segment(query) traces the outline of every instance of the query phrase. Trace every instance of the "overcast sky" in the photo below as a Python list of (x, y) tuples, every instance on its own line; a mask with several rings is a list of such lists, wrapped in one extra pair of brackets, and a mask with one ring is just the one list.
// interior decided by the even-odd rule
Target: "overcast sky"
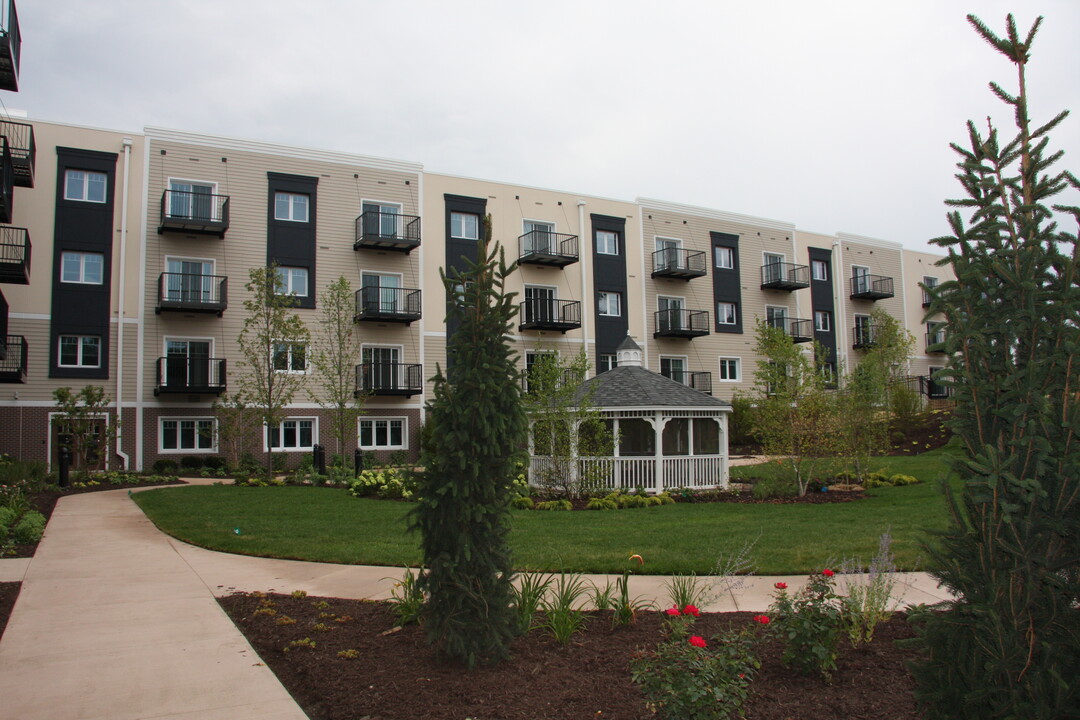
[(17, 0), (24, 43), (19, 94), (0, 93), (4, 106), (26, 110), (32, 118), (131, 131), (156, 126), (422, 162), (431, 171), (630, 200), (642, 196), (792, 222), (805, 231), (858, 233), (924, 249), (926, 239), (946, 233), (942, 200), (959, 194), (950, 142), (964, 140), (966, 120), (1012, 120), (986, 86), (990, 79), (1015, 89), (1016, 71), (969, 28), (964, 13), (972, 11), (1001, 33), (1007, 12), (1014, 10), (1023, 33), (1038, 14), (1045, 15), (1028, 75), (1032, 117), (1040, 124), (1064, 108), (1075, 112), (1052, 136), (1051, 148), (1066, 150), (1064, 166), (1080, 173), (1080, 3), (1076, 0), (906, 0), (886, 3), (873, 0), (562, 1), (247, 0)]

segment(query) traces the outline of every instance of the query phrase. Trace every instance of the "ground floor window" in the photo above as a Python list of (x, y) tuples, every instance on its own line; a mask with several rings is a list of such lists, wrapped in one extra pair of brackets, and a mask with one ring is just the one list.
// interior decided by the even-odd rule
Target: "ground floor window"
[(160, 451), (199, 451), (216, 452), (216, 421), (211, 418), (160, 418)]
[(271, 451), (310, 451), (313, 447), (317, 438), (317, 424), (315, 418), (287, 418), (277, 426), (268, 429), (268, 446)]
[(405, 418), (364, 418), (359, 421), (359, 446), (363, 449), (406, 449), (406, 434), (407, 422)]

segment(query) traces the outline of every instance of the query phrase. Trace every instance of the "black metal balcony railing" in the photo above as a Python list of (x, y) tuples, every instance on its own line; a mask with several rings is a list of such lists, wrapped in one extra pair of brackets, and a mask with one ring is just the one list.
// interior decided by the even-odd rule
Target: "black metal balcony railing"
[(954, 388), (935, 381), (932, 375), (921, 375), (919, 376), (909, 376), (894, 382), (892, 386), (903, 386), (909, 391), (923, 396), (932, 400), (944, 400), (954, 397)]
[(13, 211), (13, 199), (14, 173), (12, 156), (8, 139), (0, 136), (0, 175), (0, 223), (7, 224), (12, 221)]
[(174, 190), (164, 190), (161, 201), (161, 215), (158, 234), (168, 231), (206, 235), (214, 235), (222, 239), (230, 225), (230, 196), (215, 194)]
[(809, 266), (783, 262), (766, 263), (761, 268), (761, 288), (789, 291), (806, 288), (810, 286), (810, 271)]
[(421, 220), (419, 216), (373, 211), (366, 211), (355, 219), (355, 235), (354, 250), (359, 250), (363, 248), (389, 250), (409, 253), (421, 244)]
[(36, 158), (36, 145), (33, 125), (5, 120), (0, 120), (0, 135), (7, 137), (12, 157), (13, 181), (16, 186), (25, 187), (33, 187)]
[(534, 230), (519, 236), (519, 263), (559, 267), (563, 267), (577, 262), (579, 258), (578, 243), (578, 236), (545, 230)]
[(853, 349), (860, 349), (865, 350), (873, 347), (876, 341), (877, 327), (873, 325), (867, 325), (863, 326), (857, 326), (853, 328)]
[(767, 319), (767, 324), (771, 327), (778, 328), (784, 331), (784, 333), (792, 338), (793, 342), (798, 343), (810, 342), (813, 338), (813, 322), (808, 319), (793, 318), (784, 316), (786, 317), (775, 317)]
[(568, 330), (579, 328), (581, 324), (580, 302), (543, 298), (534, 298), (520, 302), (519, 330), (557, 330), (564, 333)]
[(18, 19), (15, 1), (9, 0), (5, 7), (0, 5), (0, 36), (0, 90), (18, 91), (18, 81), (21, 53), (21, 32)]
[(26, 228), (12, 227), (2, 227), (0, 231), (0, 283), (29, 284), (30, 277), (31, 245), (29, 233)]
[(156, 315), (166, 311), (205, 313), (216, 313), (220, 318), (227, 307), (227, 276), (177, 273), (163, 273), (159, 276), (158, 301), (155, 311)]
[(28, 358), (28, 351), (25, 337), (20, 336), (6, 335), (5, 354), (0, 363), (0, 383), (25, 383), (27, 378)]
[(364, 286), (355, 293), (355, 309), (354, 322), (366, 321), (393, 322), (409, 324), (421, 318), (421, 290), (380, 286)]
[(687, 280), (706, 275), (707, 269), (706, 256), (705, 252), (685, 250), (680, 248), (666, 248), (653, 252), (653, 264), (652, 277), (663, 277), (683, 279)]
[(676, 381), (691, 388), (711, 395), (712, 391), (711, 372), (670, 370), (662, 373), (664, 376)]
[(184, 354), (158, 358), (156, 387), (153, 394), (172, 393), (201, 394), (206, 393), (219, 395), (226, 390), (226, 359), (217, 358), (191, 357)]
[(422, 365), (401, 363), (375, 362), (356, 365), (356, 386), (355, 395), (403, 396), (407, 397), (421, 393), (423, 388)]
[(6, 343), (8, 324), (8, 320), (9, 306), (2, 292), (0, 292), (0, 360), (3, 360), (6, 355)]
[(938, 328), (925, 334), (925, 349), (927, 353), (945, 353), (945, 349), (944, 345), (946, 338), (946, 331), (942, 328)]
[(932, 302), (932, 298), (930, 294), (926, 289), (922, 289), (922, 308), (928, 308)]
[(893, 286), (893, 279), (887, 276), (871, 275), (856, 275), (851, 278), (851, 288), (850, 299), (857, 299), (876, 300), (894, 297)]
[(690, 339), (710, 334), (708, 311), (698, 310), (668, 309), (657, 311), (654, 315), (655, 327), (654, 338), (665, 337), (681, 337)]

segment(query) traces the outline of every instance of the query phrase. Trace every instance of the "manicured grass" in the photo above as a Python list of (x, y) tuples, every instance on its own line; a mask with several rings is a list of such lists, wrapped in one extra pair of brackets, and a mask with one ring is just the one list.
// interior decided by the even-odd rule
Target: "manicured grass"
[[(752, 553), (759, 574), (803, 574), (852, 556), (867, 562), (877, 549), (879, 536), (891, 527), (894, 552), (902, 569), (925, 569), (925, 558), (919, 547), (927, 529), (945, 527), (946, 511), (935, 481), (946, 473), (943, 454), (938, 452), (915, 457), (883, 458), (878, 463), (891, 473), (911, 474), (925, 481), (919, 485), (871, 490), (867, 499), (852, 503), (752, 505), (726, 503), (680, 504), (653, 508), (600, 512), (560, 512), (514, 511), (512, 539), (514, 561), (518, 569), (621, 573), (630, 554), (639, 553), (646, 559), (645, 571), (653, 574), (711, 573), (719, 556), (738, 550), (746, 541), (755, 541)], [(350, 497), (345, 490), (324, 488), (205, 486), (154, 490), (137, 493), (134, 498), (159, 529), (194, 545), (235, 553), (340, 563), (399, 566), (419, 563), (418, 538), (405, 532), (405, 516), (412, 504)]]

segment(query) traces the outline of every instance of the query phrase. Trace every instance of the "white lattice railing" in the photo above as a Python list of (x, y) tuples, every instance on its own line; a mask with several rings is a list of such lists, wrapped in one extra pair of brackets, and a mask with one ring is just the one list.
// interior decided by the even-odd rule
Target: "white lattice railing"
[(727, 487), (728, 483), (728, 458), (719, 455), (665, 457), (658, 460), (653, 457), (597, 457), (579, 458), (575, 463), (546, 456), (532, 456), (528, 481), (535, 486), (577, 486), (580, 482), (588, 486), (613, 490), (621, 488), (641, 488), (656, 493), (678, 487), (697, 488)]

